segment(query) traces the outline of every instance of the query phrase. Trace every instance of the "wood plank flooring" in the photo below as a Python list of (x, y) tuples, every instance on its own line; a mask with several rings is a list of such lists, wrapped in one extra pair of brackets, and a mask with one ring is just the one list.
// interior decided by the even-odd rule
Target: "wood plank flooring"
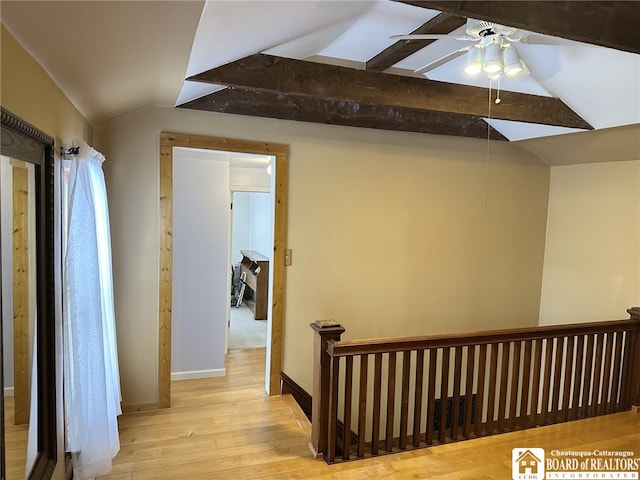
[[(168, 409), (125, 414), (120, 419), (121, 450), (114, 460), (112, 473), (100, 478), (104, 480), (181, 479), (249, 480), (404, 479), (511, 479), (511, 449), (518, 447), (535, 447), (547, 450), (631, 450), (640, 458), (640, 415), (630, 412), (495, 436), (329, 466), (321, 459), (313, 458), (308, 448), (310, 424), (290, 396), (267, 397), (264, 393), (264, 373), (265, 349), (231, 351), (227, 358), (227, 377), (172, 382), (172, 408)], [(14, 441), (10, 432), (8, 442)]]
[(21, 480), (25, 478), (26, 457), (28, 428), (28, 424), (14, 425), (14, 397), (4, 397), (5, 419), (5, 446), (6, 464), (5, 466), (6, 480)]

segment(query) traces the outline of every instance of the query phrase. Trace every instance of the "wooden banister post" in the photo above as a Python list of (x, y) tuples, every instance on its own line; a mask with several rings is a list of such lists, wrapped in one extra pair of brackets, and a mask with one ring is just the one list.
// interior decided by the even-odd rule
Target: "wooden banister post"
[(634, 307), (626, 311), (630, 314), (630, 319), (636, 321), (638, 325), (634, 333), (635, 343), (632, 360), (633, 364), (633, 369), (631, 377), (631, 402), (633, 411), (640, 414), (640, 307)]
[(310, 326), (314, 330), (313, 363), (312, 419), (311, 442), (310, 446), (315, 456), (326, 453), (327, 445), (328, 407), (329, 401), (330, 357), (326, 352), (328, 340), (335, 340), (339, 342), (341, 335), (346, 330), (333, 320), (311, 322)]

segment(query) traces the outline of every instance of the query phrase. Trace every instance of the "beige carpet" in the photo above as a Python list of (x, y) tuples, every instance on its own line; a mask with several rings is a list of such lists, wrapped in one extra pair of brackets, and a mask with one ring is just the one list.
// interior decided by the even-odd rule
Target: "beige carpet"
[(267, 320), (254, 320), (252, 311), (244, 303), (239, 307), (231, 307), (229, 335), (229, 350), (260, 348), (266, 346), (267, 324)]

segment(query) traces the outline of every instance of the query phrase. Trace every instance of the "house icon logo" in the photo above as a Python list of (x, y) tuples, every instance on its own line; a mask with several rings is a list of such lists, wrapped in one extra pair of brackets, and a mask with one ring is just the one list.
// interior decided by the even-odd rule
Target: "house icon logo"
[(512, 476), (513, 480), (544, 480), (545, 476), (544, 460), (545, 454), (544, 449), (540, 448), (514, 448), (512, 451)]

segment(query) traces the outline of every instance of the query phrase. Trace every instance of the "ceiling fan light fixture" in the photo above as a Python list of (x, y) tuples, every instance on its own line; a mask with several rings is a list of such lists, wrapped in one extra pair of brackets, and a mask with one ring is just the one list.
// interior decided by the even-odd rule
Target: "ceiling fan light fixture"
[(502, 71), (503, 65), (500, 45), (496, 41), (492, 41), (486, 45), (484, 51), (484, 58), (483, 69), (486, 73), (490, 74)]
[(517, 74), (521, 72), (523, 68), (519, 55), (516, 49), (513, 46), (507, 45), (503, 50), (504, 73), (508, 76), (512, 76)]
[(468, 51), (466, 63), (464, 69), (464, 73), (471, 75), (476, 75), (482, 71), (483, 61), (483, 53), (482, 48), (474, 46)]

